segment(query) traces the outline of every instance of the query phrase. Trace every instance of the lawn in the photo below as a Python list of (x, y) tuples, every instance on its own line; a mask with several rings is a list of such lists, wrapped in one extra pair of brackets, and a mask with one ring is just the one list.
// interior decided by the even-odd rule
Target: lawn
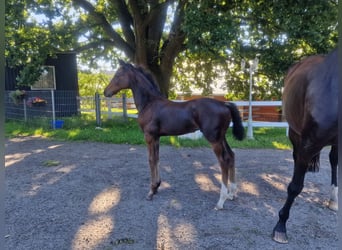
[[(5, 133), (6, 137), (37, 135), (60, 140), (81, 141), (90, 141), (120, 144), (145, 144), (143, 135), (137, 123), (136, 119), (130, 118), (126, 121), (119, 117), (112, 119), (103, 119), (99, 128), (93, 116), (85, 114), (86, 115), (64, 118), (64, 125), (62, 129), (51, 129), (50, 124), (46, 118), (38, 119), (27, 123), (16, 121), (5, 121)], [(228, 142), (232, 148), (253, 148), (286, 149), (290, 149), (291, 145), (289, 140), (286, 135), (286, 128), (254, 128), (254, 139), (245, 139), (242, 141), (238, 141), (233, 138), (231, 132), (230, 128), (226, 134)], [(176, 136), (166, 136), (161, 138), (161, 145), (172, 145), (178, 147), (209, 147), (208, 142), (203, 138), (195, 140), (180, 138)]]

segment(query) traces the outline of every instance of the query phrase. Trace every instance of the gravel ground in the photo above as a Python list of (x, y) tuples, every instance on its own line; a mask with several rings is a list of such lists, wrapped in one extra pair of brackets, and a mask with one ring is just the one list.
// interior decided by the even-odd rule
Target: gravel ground
[(235, 200), (226, 202), (223, 210), (219, 211), (213, 209), (218, 200), (220, 187), (220, 170), (213, 152), (208, 148), (178, 148), (161, 146), (160, 162), (162, 182), (159, 192), (152, 201), (145, 200), (149, 185), (149, 168), (147, 164), (147, 149), (143, 146), (110, 144), (86, 142), (64, 142), (34, 137), (19, 137), (5, 141), (6, 181), (5, 217), (6, 229), (5, 243), (6, 249), (32, 249), (37, 250), (60, 249), (249, 249), (330, 249), (338, 249), (337, 226), (337, 214), (327, 208), (330, 186), (330, 168), (327, 155), (328, 151), (324, 150), (321, 157), (321, 169), (319, 173), (307, 173), (305, 187), (293, 206), (287, 226), (289, 239), (289, 244), (282, 245), (271, 240), (271, 232), (278, 219), (277, 213), (286, 199), (286, 189), (292, 175), (293, 165), (291, 152), (286, 150), (249, 150), (235, 149), (238, 186), (238, 196)]

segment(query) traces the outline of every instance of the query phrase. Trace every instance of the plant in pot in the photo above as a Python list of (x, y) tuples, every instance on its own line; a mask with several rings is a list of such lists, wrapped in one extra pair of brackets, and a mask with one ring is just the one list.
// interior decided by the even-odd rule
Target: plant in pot
[(17, 105), (25, 99), (26, 95), (26, 94), (25, 90), (14, 90), (9, 93), (9, 97), (12, 99), (13, 103)]
[(39, 97), (31, 97), (27, 100), (26, 104), (30, 107), (34, 106), (37, 107), (45, 106), (47, 103), (48, 102), (44, 99)]

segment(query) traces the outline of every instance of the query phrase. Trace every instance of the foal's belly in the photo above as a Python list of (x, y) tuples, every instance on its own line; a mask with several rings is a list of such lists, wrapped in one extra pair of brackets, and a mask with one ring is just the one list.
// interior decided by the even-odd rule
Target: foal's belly
[(159, 120), (158, 127), (160, 135), (181, 135), (187, 133), (193, 132), (199, 129), (193, 118), (188, 114), (189, 115), (182, 114), (182, 112), (180, 112), (180, 113), (168, 116), (167, 118), (161, 119)]

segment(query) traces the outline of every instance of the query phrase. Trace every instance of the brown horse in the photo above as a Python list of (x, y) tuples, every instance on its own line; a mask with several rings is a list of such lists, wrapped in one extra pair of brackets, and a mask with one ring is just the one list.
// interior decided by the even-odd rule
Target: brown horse
[[(131, 89), (138, 112), (138, 122), (143, 132), (148, 149), (151, 178), (150, 190), (146, 198), (151, 200), (154, 194), (156, 194), (161, 182), (159, 171), (159, 142), (160, 136), (173, 135), (179, 135), (200, 130), (211, 145), (214, 152), (220, 164), (221, 170), (221, 185), (220, 198), (215, 208), (222, 209), (224, 202), (227, 198), (233, 199), (236, 191), (235, 177), (234, 154), (226, 140), (225, 135), (231, 121), (233, 121), (233, 136), (239, 140), (242, 140), (244, 136), (244, 129), (242, 125), (240, 114), (236, 106), (232, 103), (225, 103), (217, 100), (206, 98), (202, 98), (185, 102), (174, 102), (167, 99), (162, 95), (156, 83), (151, 75), (143, 69), (124, 62), (120, 60), (120, 67), (115, 74), (109, 85), (105, 89), (103, 94), (107, 97), (111, 97), (122, 89)], [(228, 176), (230, 184), (228, 187)]]
[(332, 172), (331, 177), (332, 193), (330, 199), (329, 207), (335, 211), (338, 209), (337, 194), (338, 190), (337, 185), (338, 143), (338, 88), (337, 49), (327, 56), (323, 56), (319, 55), (307, 57), (290, 68), (285, 78), (285, 85), (283, 95), (283, 110), (286, 118), (289, 124), (289, 137), (293, 146), (294, 171), (292, 179), (287, 190), (287, 199), (283, 207), (279, 212), (279, 220), (273, 231), (273, 239), (278, 242), (283, 243), (288, 243), (286, 231), (286, 223), (289, 217), (289, 212), (295, 198), (299, 195), (303, 188), (305, 175), (307, 171), (318, 171), (320, 151), (326, 146), (331, 145), (331, 150), (329, 156)]

